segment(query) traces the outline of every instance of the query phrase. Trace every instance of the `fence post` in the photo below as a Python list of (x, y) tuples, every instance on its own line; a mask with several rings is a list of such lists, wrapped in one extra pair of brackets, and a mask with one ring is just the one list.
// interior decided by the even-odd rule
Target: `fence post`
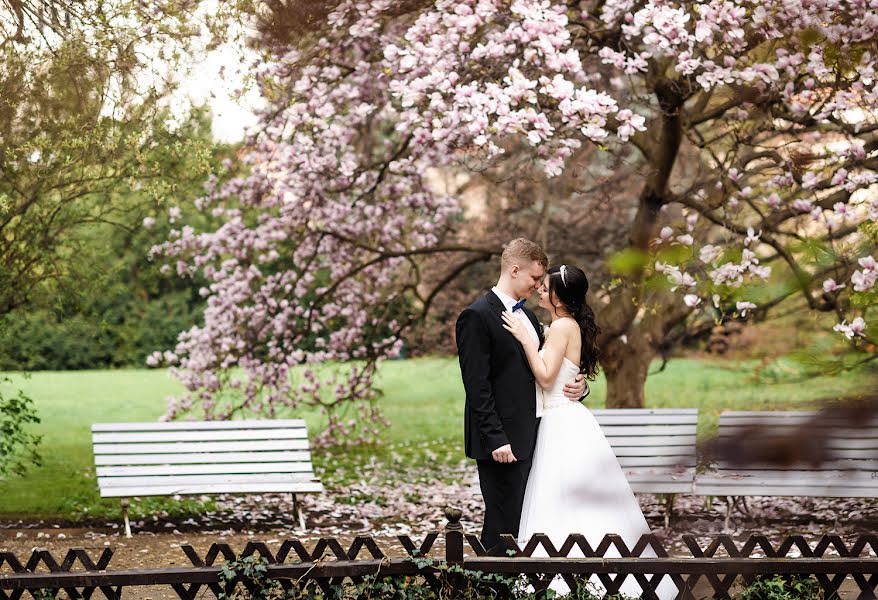
[(463, 544), (464, 540), (462, 526), (460, 522), (462, 511), (456, 508), (446, 507), (444, 513), (447, 520), (445, 528), (445, 544), (446, 566), (449, 570), (445, 574), (446, 583), (450, 588), (450, 598), (462, 597), (466, 584), (464, 574), (460, 572), (464, 566)]
[(443, 511), (448, 522), (445, 527), (446, 549), (446, 561), (449, 566), (453, 564), (462, 566), (464, 558), (463, 553), (463, 531), (460, 522), (462, 515), (462, 510), (450, 507), (446, 507)]

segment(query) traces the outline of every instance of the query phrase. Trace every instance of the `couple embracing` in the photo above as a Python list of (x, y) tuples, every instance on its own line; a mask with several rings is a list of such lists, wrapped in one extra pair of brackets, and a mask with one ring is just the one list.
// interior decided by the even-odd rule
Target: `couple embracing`
[[(596, 340), (600, 331), (586, 299), (589, 284), (584, 271), (572, 265), (549, 266), (545, 252), (534, 242), (521, 238), (508, 242), (501, 256), (501, 272), (497, 285), (461, 313), (456, 324), (456, 338), (466, 398), (465, 417), (465, 449), (468, 457), (476, 460), (485, 508), (481, 542), (492, 553), (502, 554), (501, 534), (510, 534), (523, 544), (535, 533), (545, 533), (558, 548), (572, 532), (583, 534), (593, 548), (608, 534), (619, 534), (630, 548), (649, 529), (640, 507), (610, 446), (593, 415), (580, 401), (589, 393), (584, 378), (593, 379), (597, 372)], [(534, 291), (539, 292), (539, 306), (549, 312), (551, 323), (545, 334), (537, 318), (524, 304)], [(659, 587), (659, 597), (671, 598), (678, 592), (669, 579), (665, 577)], [(620, 590), (624, 595), (639, 595), (643, 591), (630, 576)], [(552, 586), (559, 592), (567, 592), (563, 582), (557, 579)], [(648, 547), (643, 557), (655, 557)], [(590, 583), (601, 588), (595, 576)]]

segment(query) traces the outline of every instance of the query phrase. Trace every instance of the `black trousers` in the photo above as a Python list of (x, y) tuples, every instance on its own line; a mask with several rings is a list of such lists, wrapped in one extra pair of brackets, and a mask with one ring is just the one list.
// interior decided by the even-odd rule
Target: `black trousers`
[(531, 458), (510, 463), (501, 463), (491, 460), (478, 460), (477, 463), (481, 489), (485, 506), (484, 522), (481, 537), (481, 544), (488, 550), (500, 544), (500, 534), (510, 534), (517, 538), (523, 502), (528, 477), (531, 466)]

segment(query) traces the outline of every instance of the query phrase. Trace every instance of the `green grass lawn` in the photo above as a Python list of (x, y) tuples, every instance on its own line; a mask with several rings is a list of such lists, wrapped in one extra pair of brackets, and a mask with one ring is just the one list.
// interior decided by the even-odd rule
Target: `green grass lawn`
[[(90, 426), (93, 422), (155, 420), (163, 413), (166, 397), (181, 391), (181, 387), (162, 370), (118, 370), (110, 371), (42, 372), (26, 377), (12, 373), (13, 387), (23, 389), (36, 403), (41, 422), (43, 466), (31, 469), (24, 477), (0, 481), (0, 519), (48, 517), (75, 519), (95, 515), (111, 517), (118, 515), (118, 501), (101, 501), (98, 495), (91, 451)], [(384, 413), (391, 423), (382, 446), (350, 450), (316, 451), (314, 460), (324, 479), (331, 483), (357, 476), (355, 467), (359, 460), (376, 459), (386, 463), (389, 471), (420, 460), (457, 461), (461, 459), (463, 394), (455, 358), (425, 358), (387, 362), (382, 366), (378, 385), (386, 395), (381, 401)], [(700, 409), (699, 433), (706, 436), (714, 429), (721, 410), (805, 409), (811, 401), (855, 395), (875, 388), (875, 375), (861, 373), (799, 381), (793, 368), (781, 362), (772, 371), (776, 376), (770, 381), (754, 381), (751, 374), (752, 363), (709, 362), (677, 358), (649, 377), (646, 394), (649, 407), (696, 407)], [(179, 513), (198, 509), (197, 502), (175, 502), (162, 498), (145, 500), (133, 506), (133, 514), (161, 509)], [(593, 384), (588, 406), (603, 407), (606, 387), (601, 378)], [(303, 412), (311, 432), (323, 425), (319, 414)]]

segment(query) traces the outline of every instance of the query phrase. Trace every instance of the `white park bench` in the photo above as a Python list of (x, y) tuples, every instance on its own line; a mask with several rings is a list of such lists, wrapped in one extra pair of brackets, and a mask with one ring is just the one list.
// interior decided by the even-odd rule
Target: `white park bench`
[[(782, 466), (771, 464), (757, 464), (737, 465), (722, 461), (696, 477), (694, 487), (696, 495), (723, 496), (727, 499), (726, 529), (728, 529), (733, 508), (746, 496), (872, 497), (878, 497), (878, 417), (854, 427), (826, 417), (815, 420), (816, 413), (809, 411), (781, 412), (763, 411), (759, 412), (727, 411), (720, 415), (718, 434), (720, 441), (753, 434), (753, 428), (758, 426), (779, 434), (793, 432), (804, 424), (809, 424), (809, 438), (797, 441), (798, 444), (813, 444), (814, 455), (824, 454), (821, 460), (802, 461)], [(821, 453), (815, 446), (825, 439), (825, 447)]]
[[(597, 409), (591, 410), (620, 463), (632, 488), (635, 493), (649, 493), (663, 496), (665, 501), (665, 526), (669, 526), (675, 494), (691, 494), (696, 465), (696, 434), (698, 418), (698, 408), (682, 409)], [(476, 494), (481, 494), (477, 477), (472, 491)]]
[(127, 500), (132, 497), (176, 495), (271, 493), (291, 493), (293, 498), (293, 510), (301, 528), (305, 528), (304, 517), (295, 494), (324, 492), (323, 484), (314, 476), (305, 421), (297, 420), (259, 420), (117, 423), (96, 423), (91, 427), (97, 479), (101, 497), (119, 497), (121, 501), (126, 536), (131, 537)]
[(669, 525), (676, 494), (692, 494), (696, 465), (696, 436), (698, 417), (698, 408), (667, 409), (596, 409), (592, 411), (620, 463), (632, 488), (635, 493), (649, 493), (665, 497), (665, 527)]

